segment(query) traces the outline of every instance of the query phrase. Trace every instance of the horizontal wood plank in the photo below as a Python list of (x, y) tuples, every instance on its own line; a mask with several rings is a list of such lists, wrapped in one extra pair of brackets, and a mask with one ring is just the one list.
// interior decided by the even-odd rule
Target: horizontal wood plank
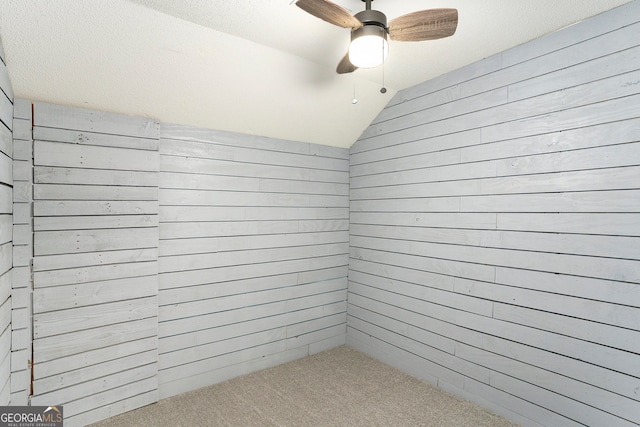
[(70, 143), (82, 145), (92, 145), (108, 147), (114, 147), (129, 148), (145, 150), (158, 151), (159, 141), (157, 138), (138, 138), (130, 136), (124, 136), (117, 134), (101, 133), (91, 132), (85, 129), (76, 130), (54, 127), (46, 127), (36, 126), (33, 130), (33, 139), (46, 141), (50, 141)]
[(132, 277), (138, 277), (156, 275), (158, 271), (157, 261), (148, 261), (146, 262), (138, 262), (115, 264), (81, 267), (35, 272), (33, 276), (34, 288), (68, 285), (117, 279)]
[(343, 254), (348, 254), (348, 243), (337, 243), (339, 244), (316, 245), (304, 247), (278, 248), (248, 250), (241, 252), (229, 252), (172, 256), (162, 257), (159, 261), (159, 273), (177, 271), (183, 271), (234, 265), (250, 265), (294, 259), (301, 259)]
[(78, 216), (120, 215), (132, 214), (139, 215), (154, 215), (158, 213), (158, 201), (61, 201), (43, 201), (34, 202), (34, 217)]
[(73, 144), (44, 141), (34, 141), (34, 165), (39, 166), (97, 169), (106, 169), (130, 171), (149, 171), (153, 172), (158, 170), (158, 152), (120, 148), (93, 146), (84, 146)]
[(48, 255), (90, 252), (100, 252), (110, 250), (149, 248), (157, 247), (158, 230), (152, 227), (136, 228), (112, 229), (76, 230), (45, 231), (37, 232), (34, 237), (34, 255)]
[(85, 109), (42, 103), (34, 103), (34, 126), (43, 127), (76, 130), (86, 131), (143, 138), (159, 138), (159, 123), (150, 119)]
[(61, 255), (54, 255), (40, 256), (34, 259), (33, 264), (33, 271), (40, 271), (55, 270), (63, 268), (71, 268), (102, 265), (108, 265), (125, 263), (155, 261), (159, 258), (157, 248), (146, 248), (144, 249), (114, 250), (99, 252), (74, 253)]
[(33, 229), (40, 232), (49, 231), (76, 230), (107, 229), (135, 229), (145, 227), (158, 227), (159, 222), (158, 215), (110, 215), (108, 216), (63, 216), (37, 217), (33, 219)]
[(187, 159), (182, 157), (170, 156), (164, 156), (160, 157), (160, 170), (167, 172), (190, 173), (197, 173), (207, 175), (217, 175), (243, 177), (254, 177), (259, 176), (263, 178), (274, 179), (285, 179), (305, 181), (330, 182), (343, 183), (347, 180), (349, 175), (348, 171), (332, 171), (317, 169), (310, 169), (300, 168), (296, 165), (284, 166), (263, 165), (259, 163), (237, 163), (230, 161), (226, 161), (207, 159)]
[(165, 273), (159, 276), (159, 289), (168, 289), (172, 288), (205, 284), (217, 283), (225, 281), (270, 276), (276, 274), (301, 273), (345, 266), (349, 264), (347, 255), (337, 255), (335, 256), (320, 257), (313, 259), (292, 260), (268, 263), (260, 266), (260, 269), (249, 269), (245, 266), (233, 266), (191, 271), (170, 273)]
[(34, 184), (34, 200), (115, 200), (156, 201), (158, 198), (158, 189), (153, 187), (120, 186), (82, 185)]
[(63, 314), (57, 311), (42, 313), (35, 313), (33, 318), (34, 326), (33, 330), (35, 339), (87, 330), (94, 328), (134, 321), (157, 316), (157, 305), (156, 296), (147, 298), (135, 299), (111, 303), (105, 303), (89, 307), (81, 307), (65, 310)]
[(263, 249), (327, 244), (332, 243), (348, 243), (348, 230), (340, 231), (312, 232), (303, 233), (273, 234), (242, 236), (218, 237), (199, 237), (162, 240), (159, 248), (160, 256), (203, 254), (222, 251), (233, 251), (253, 249)]
[(157, 295), (157, 280), (155, 276), (145, 276), (141, 277), (78, 284), (66, 286), (48, 287), (38, 289), (33, 291), (33, 313), (43, 313), (55, 310), (63, 310), (71, 308), (82, 307), (141, 298)]
[(246, 148), (237, 146), (229, 147), (214, 144), (183, 140), (161, 139), (160, 152), (163, 155), (179, 156), (191, 158), (199, 158), (225, 160), (232, 160), (238, 163), (259, 163), (265, 165), (282, 165), (286, 166), (295, 165), (307, 168), (346, 171), (348, 167), (348, 160), (305, 155), (264, 150), (257, 148)]
[(66, 184), (89, 185), (117, 186), (128, 187), (132, 186), (137, 187), (158, 187), (158, 175), (153, 172), (130, 171), (95, 169), (36, 166), (33, 172), (33, 179), (35, 184)]

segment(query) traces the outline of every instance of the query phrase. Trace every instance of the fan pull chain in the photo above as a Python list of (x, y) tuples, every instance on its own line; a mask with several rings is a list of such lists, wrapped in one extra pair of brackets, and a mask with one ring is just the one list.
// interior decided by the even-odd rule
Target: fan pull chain
[(354, 105), (358, 103), (358, 99), (356, 97), (356, 92), (355, 79), (354, 77), (353, 86), (353, 98), (351, 102)]
[(380, 93), (384, 94), (388, 91), (387, 90), (385, 86), (385, 67), (384, 62), (385, 64), (384, 57), (384, 42), (382, 45), (382, 86), (380, 90)]

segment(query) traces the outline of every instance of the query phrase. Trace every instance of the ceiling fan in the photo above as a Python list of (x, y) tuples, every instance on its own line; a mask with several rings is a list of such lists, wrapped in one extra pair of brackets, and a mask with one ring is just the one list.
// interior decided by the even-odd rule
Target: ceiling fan
[(388, 53), (387, 34), (392, 40), (401, 41), (418, 41), (438, 39), (451, 36), (455, 33), (458, 21), (458, 13), (457, 9), (446, 8), (423, 10), (403, 15), (393, 19), (387, 24), (387, 19), (383, 12), (371, 9), (371, 0), (361, 0), (367, 4), (365, 10), (353, 15), (346, 9), (328, 0), (297, 0), (295, 4), (310, 14), (325, 21), (338, 26), (351, 29), (351, 42), (348, 52), (339, 63), (336, 70), (338, 74), (350, 73), (359, 68), (370, 68), (381, 64), (386, 60)]

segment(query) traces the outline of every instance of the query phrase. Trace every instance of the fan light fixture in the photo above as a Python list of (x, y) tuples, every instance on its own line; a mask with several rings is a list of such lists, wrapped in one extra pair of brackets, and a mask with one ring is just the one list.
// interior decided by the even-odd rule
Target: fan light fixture
[(365, 68), (373, 67), (383, 64), (387, 58), (389, 46), (387, 40), (387, 35), (393, 41), (407, 41), (411, 42), (438, 39), (451, 36), (455, 33), (458, 23), (458, 10), (450, 8), (444, 8), (423, 10), (410, 13), (392, 19), (387, 26), (387, 16), (380, 11), (371, 9), (372, 0), (362, 0), (365, 4), (365, 10), (354, 15), (346, 9), (334, 3), (330, 0), (296, 0), (296, 5), (308, 13), (331, 24), (344, 28), (351, 28), (351, 41), (348, 53), (343, 56), (336, 69), (337, 74), (352, 73), (360, 67)]
[(351, 36), (351, 42), (349, 48), (349, 61), (355, 66), (361, 68), (370, 68), (378, 66), (385, 62), (388, 56), (389, 47), (387, 39), (387, 33), (385, 28), (377, 25), (365, 25), (352, 31)]

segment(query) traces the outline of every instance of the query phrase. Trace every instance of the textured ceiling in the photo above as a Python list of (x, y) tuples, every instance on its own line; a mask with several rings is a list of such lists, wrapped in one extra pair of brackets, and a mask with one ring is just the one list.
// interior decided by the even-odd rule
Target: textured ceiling
[[(384, 84), (389, 90), (382, 95), (383, 67), (342, 75), (335, 74), (335, 66), (347, 50), (350, 30), (336, 27), (307, 14), (287, 0), (1, 0), (0, 5), (0, 32), (16, 97), (151, 117), (162, 121), (321, 144), (349, 147), (397, 91), (476, 61), (625, 3), (630, 0), (375, 0), (372, 8), (384, 11), (389, 19), (417, 10), (442, 7), (459, 9), (459, 25), (455, 36), (446, 39), (415, 43), (391, 42), (389, 59), (384, 66)], [(341, 6), (356, 13), (365, 7), (361, 0), (334, 0)], [(360, 102), (351, 104), (354, 94)]]

